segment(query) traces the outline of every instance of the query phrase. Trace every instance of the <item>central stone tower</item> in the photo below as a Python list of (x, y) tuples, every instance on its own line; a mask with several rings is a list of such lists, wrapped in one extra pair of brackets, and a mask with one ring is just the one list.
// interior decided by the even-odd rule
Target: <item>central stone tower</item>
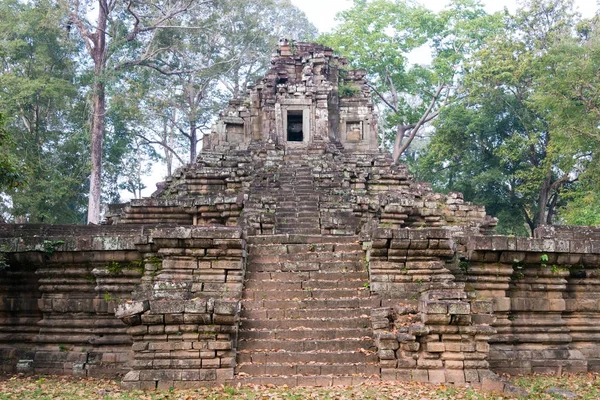
[(363, 72), (349, 70), (347, 60), (333, 55), (333, 50), (324, 46), (299, 42), (290, 42), (282, 39), (277, 53), (272, 60), (272, 66), (263, 79), (249, 89), (248, 97), (244, 100), (233, 99), (213, 130), (212, 134), (205, 137), (204, 148), (216, 151), (235, 149), (246, 150), (253, 140), (268, 142), (287, 148), (321, 148), (328, 143), (340, 143), (346, 150), (357, 151), (376, 150), (378, 146), (376, 118), (374, 114), (370, 90), (365, 81)]

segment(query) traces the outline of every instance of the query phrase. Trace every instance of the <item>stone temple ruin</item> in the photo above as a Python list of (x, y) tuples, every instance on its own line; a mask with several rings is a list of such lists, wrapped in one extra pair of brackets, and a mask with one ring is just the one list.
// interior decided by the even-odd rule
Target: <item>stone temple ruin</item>
[(282, 42), (266, 76), (250, 89), (245, 100), (232, 100), (211, 133), (204, 138), (204, 148), (196, 163), (183, 167), (152, 196), (112, 210), (105, 226), (0, 225), (1, 266), (0, 277), (0, 365), (3, 371), (121, 377), (124, 388), (180, 388), (227, 383), (307, 385), (348, 385), (378, 379), (461, 384), (508, 392), (515, 389), (497, 379), (495, 373), (550, 373), (600, 371), (600, 228), (542, 227), (530, 239), (494, 235), (495, 219), (486, 215), (484, 208), (463, 201), (461, 193), (437, 194), (427, 184), (415, 182), (404, 165), (392, 165), (390, 155), (378, 151), (376, 119), (364, 72), (347, 70), (347, 61), (321, 45)]

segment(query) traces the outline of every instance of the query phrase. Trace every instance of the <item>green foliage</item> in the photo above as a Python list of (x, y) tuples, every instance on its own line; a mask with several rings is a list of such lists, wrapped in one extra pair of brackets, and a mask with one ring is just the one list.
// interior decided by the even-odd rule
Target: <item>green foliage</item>
[[(92, 88), (94, 84), (103, 85), (107, 108), (103, 113), (102, 170), (103, 202), (118, 202), (124, 190), (140, 198), (143, 187), (142, 178), (160, 157), (154, 146), (160, 146), (169, 165), (169, 175), (176, 157), (182, 164), (186, 159), (178, 155), (196, 147), (202, 138), (204, 128), (208, 127), (226, 100), (223, 85), (236, 96), (245, 92), (245, 87), (268, 67), (272, 50), (281, 36), (299, 40), (312, 39), (317, 31), (290, 1), (263, 0), (252, 2), (233, 0), (212, 3), (208, 6), (195, 5), (164, 22), (171, 27), (149, 32), (132, 32), (134, 20), (125, 3), (117, 2), (107, 17), (107, 28), (84, 39), (72, 19), (77, 18), (93, 33), (97, 21), (86, 21), (101, 11), (90, 2), (77, 2), (78, 9), (67, 8), (76, 4), (67, 2), (6, 0), (0, 4), (0, 63), (0, 113), (6, 117), (5, 123), (0, 118), (0, 193), (6, 193), (0, 212), (12, 222), (85, 223), (85, 207), (90, 175), (90, 153), (91, 107), (95, 107)], [(94, 67), (86, 43), (101, 36), (106, 40), (106, 51), (102, 62)], [(141, 27), (150, 24), (154, 12), (162, 7), (152, 2), (130, 4), (141, 17)]]
[(109, 302), (119, 301), (118, 300), (118, 299), (114, 297), (112, 293), (108, 292), (105, 292), (103, 296), (104, 301)]
[(1, 248), (0, 251), (0, 271), (2, 271), (10, 267), (7, 256), (6, 256), (5, 252), (1, 251)]
[(43, 251), (48, 254), (51, 255), (56, 251), (58, 246), (64, 244), (64, 240), (44, 240), (43, 243)]
[(461, 260), (460, 262), (459, 260), (458, 266), (461, 271), (463, 271), (464, 274), (468, 274), (471, 265), (469, 260)]
[[(332, 47), (349, 59), (353, 67), (366, 70), (371, 83), (379, 95), (378, 99), (387, 109), (385, 114), (384, 139), (386, 147), (390, 147), (398, 132), (396, 128), (406, 128), (410, 132), (410, 127), (423, 117), (432, 101), (434, 106), (429, 115), (433, 120), (437, 111), (444, 107), (445, 100), (441, 97), (433, 98), (438, 87), (445, 86), (444, 96), (447, 100), (454, 95), (454, 85), (461, 80), (463, 63), (482, 43), (484, 39), (496, 32), (500, 20), (499, 16), (488, 16), (478, 2), (467, 0), (456, 0), (437, 14), (414, 2), (399, 0), (355, 0), (352, 8), (338, 14), (337, 18), (340, 23), (331, 34), (321, 35), (319, 41)], [(426, 45), (432, 53), (431, 65), (417, 65), (412, 58), (415, 51), (420, 50)]]
[(3, 66), (0, 72), (0, 110), (7, 118), (0, 139), (0, 186), (10, 200), (0, 207), (0, 211), (12, 219), (22, 222), (82, 222), (82, 217), (87, 171), (84, 130), (85, 118), (85, 105), (79, 94), (74, 59), (78, 50), (62, 26), (64, 17), (54, 3), (48, 0), (29, 2), (8, 0), (0, 3), (0, 60)]
[[(133, 132), (147, 143), (152, 142), (161, 146), (162, 156), (170, 166), (176, 159), (180, 163), (191, 161), (195, 157), (197, 144), (202, 140), (202, 134), (212, 123), (214, 118), (226, 105), (228, 98), (239, 98), (245, 95), (247, 86), (251, 84), (265, 72), (270, 65), (270, 57), (280, 38), (287, 38), (291, 40), (309, 40), (316, 36), (316, 29), (290, 1), (260, 0), (251, 2), (240, 0), (226, 0), (211, 4), (211, 13), (190, 14), (191, 23), (204, 29), (177, 30), (173, 29), (160, 30), (157, 34), (163, 48), (169, 49), (162, 58), (167, 65), (174, 64), (186, 73), (166, 76), (153, 70), (137, 70), (127, 78), (127, 87), (123, 92), (124, 102), (134, 107), (139, 122)], [(137, 99), (141, 97), (148, 100), (138, 105)]]
[(111, 261), (106, 267), (109, 274), (114, 275), (118, 275), (122, 274), (123, 270), (123, 265), (120, 263), (115, 261)]
[(592, 171), (595, 166), (588, 166), (583, 177), (579, 180), (569, 187), (569, 191), (563, 194), (565, 203), (559, 210), (559, 216), (561, 221), (568, 224), (577, 225), (581, 225), (596, 226), (600, 225), (600, 192), (598, 176), (599, 175), (596, 171)]
[(357, 86), (353, 84), (344, 83), (340, 83), (338, 88), (340, 97), (352, 97), (360, 93), (361, 91), (360, 87)]
[[(578, 95), (584, 86), (600, 87), (600, 83), (591, 71), (598, 71), (592, 46), (574, 37), (571, 27), (578, 24), (569, 3), (550, 0), (529, 1), (514, 15), (506, 15), (502, 33), (486, 42), (466, 65), (464, 87), (466, 96), (441, 112), (436, 124), (436, 133), (414, 167), (419, 178), (430, 180), (437, 189), (463, 192), (467, 200), (485, 205), (489, 214), (499, 217), (498, 233), (529, 236), (537, 226), (555, 222), (562, 211), (564, 221), (594, 222), (597, 212), (593, 207), (575, 208), (585, 200), (593, 205), (595, 197), (584, 193), (597, 193), (598, 185), (589, 177), (598, 175), (598, 150), (600, 141), (588, 139), (598, 134), (600, 118), (592, 112), (593, 105), (585, 106), (591, 98)], [(588, 36), (593, 25), (588, 25)]]
[(0, 115), (0, 193), (6, 189), (17, 187), (23, 183), (23, 180), (18, 161), (10, 151), (10, 148), (14, 146), (14, 143), (8, 134), (4, 127), (5, 119), (1, 112)]

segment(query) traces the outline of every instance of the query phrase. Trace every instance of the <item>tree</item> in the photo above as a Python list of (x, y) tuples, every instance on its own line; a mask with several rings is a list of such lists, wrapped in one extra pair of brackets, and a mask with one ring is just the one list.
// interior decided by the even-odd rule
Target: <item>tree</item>
[(44, 0), (26, 3), (12, 0), (0, 3), (0, 53), (0, 111), (7, 116), (5, 136), (13, 139), (3, 144), (2, 158), (12, 164), (12, 169), (5, 177), (13, 182), (5, 192), (9, 200), (3, 206), (3, 211), (17, 221), (28, 222), (80, 222), (85, 188), (86, 166), (85, 140), (82, 135), (84, 109), (79, 97), (75, 66), (73, 62), (77, 49), (69, 39), (68, 33), (60, 24), (64, 16), (53, 2)]
[(161, 39), (177, 52), (173, 56), (179, 64), (189, 66), (187, 72), (171, 76), (151, 72), (143, 73), (143, 78), (137, 81), (137, 89), (144, 100), (141, 105), (142, 125), (136, 134), (147, 142), (162, 147), (167, 161), (167, 169), (170, 176), (173, 157), (184, 164), (183, 155), (177, 154), (186, 151), (190, 163), (195, 161), (204, 132), (208, 131), (215, 117), (230, 97), (237, 98), (244, 94), (246, 87), (267, 69), (273, 52), (280, 37), (290, 37), (296, 39), (308, 39), (316, 36), (316, 29), (297, 8), (287, 0), (261, 0), (250, 2), (238, 0), (226, 0), (215, 4), (212, 11), (212, 17), (203, 22), (203, 30), (161, 30)]
[[(570, 192), (577, 189), (579, 180), (590, 174), (598, 163), (598, 141), (590, 141), (589, 137), (597, 134), (600, 118), (587, 115), (589, 108), (578, 92), (587, 85), (586, 79), (595, 85), (593, 66), (584, 71), (579, 58), (588, 59), (581, 52), (586, 50), (574, 42), (572, 29), (578, 21), (572, 11), (572, 3), (558, 0), (532, 0), (514, 16), (507, 15), (503, 32), (488, 42), (473, 58), (469, 65), (465, 85), (468, 95), (464, 100), (441, 114), (436, 126), (436, 132), (419, 166), (421, 173), (448, 190), (464, 190), (466, 199), (483, 202), (494, 215), (501, 217), (499, 231), (505, 233), (523, 233), (525, 223), (529, 234), (539, 225), (552, 224)], [(588, 77), (582, 80), (573, 80), (573, 75), (581, 77), (587, 73)]]
[[(333, 47), (349, 58), (353, 66), (366, 70), (371, 81), (370, 85), (380, 100), (388, 108), (387, 123), (395, 128), (393, 151), (394, 162), (397, 162), (423, 127), (437, 117), (440, 111), (459, 90), (462, 71), (461, 65), (478, 47), (484, 39), (496, 31), (499, 19), (484, 12), (480, 3), (469, 0), (456, 0), (442, 13), (436, 14), (417, 4), (402, 0), (355, 0), (352, 9), (340, 13), (337, 18), (342, 22), (332, 34), (322, 36), (320, 40)], [(418, 65), (414, 62), (414, 53), (430, 45), (433, 60), (430, 66)]]
[[(190, 9), (205, 6), (210, 1), (196, 1), (190, 0), (137, 2), (132, 0), (122, 3), (115, 0), (99, 0), (81, 5), (79, 0), (61, 0), (62, 7), (69, 12), (70, 20), (76, 27), (84, 42), (87, 52), (93, 63), (94, 69), (94, 80), (92, 88), (91, 131), (90, 137), (91, 147), (90, 151), (91, 159), (90, 189), (88, 201), (88, 223), (98, 223), (100, 215), (102, 165), (102, 144), (105, 127), (105, 116), (107, 111), (106, 84), (111, 72), (124, 67), (144, 66), (166, 74), (175, 74), (184, 72), (178, 66), (169, 62), (169, 58), (159, 56), (169, 50), (155, 44), (156, 32), (185, 24), (185, 18), (177, 19)], [(94, 10), (96, 15), (95, 22), (91, 23), (87, 17)]]
[(250, 2), (243, 0), (228, 0), (221, 3), (218, 10), (217, 33), (220, 37), (222, 58), (232, 61), (218, 79), (226, 88), (231, 97), (238, 98), (243, 95), (247, 86), (264, 73), (269, 65), (272, 54), (277, 45), (280, 38), (287, 38), (291, 40), (308, 41), (316, 38), (318, 31), (302, 12), (288, 0), (258, 0)]
[(0, 113), (0, 193), (7, 189), (19, 186), (22, 182), (20, 168), (18, 162), (9, 150), (12, 141), (4, 127), (4, 116)]

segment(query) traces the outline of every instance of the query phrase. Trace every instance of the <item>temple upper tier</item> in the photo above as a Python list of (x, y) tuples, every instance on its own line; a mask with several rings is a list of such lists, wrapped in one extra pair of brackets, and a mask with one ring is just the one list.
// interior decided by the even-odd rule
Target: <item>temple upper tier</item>
[(345, 150), (363, 151), (376, 150), (378, 146), (377, 127), (377, 117), (374, 111), (370, 89), (366, 83), (364, 71), (350, 70), (346, 59), (334, 55), (332, 48), (312, 43), (292, 42), (282, 39), (276, 54), (272, 58), (271, 67), (262, 79), (248, 89), (246, 98), (231, 100), (226, 110), (222, 112), (210, 135), (205, 135), (203, 146), (205, 150), (221, 151), (235, 149), (246, 150), (252, 140), (270, 141), (284, 147), (309, 147), (332, 143), (341, 143)]

